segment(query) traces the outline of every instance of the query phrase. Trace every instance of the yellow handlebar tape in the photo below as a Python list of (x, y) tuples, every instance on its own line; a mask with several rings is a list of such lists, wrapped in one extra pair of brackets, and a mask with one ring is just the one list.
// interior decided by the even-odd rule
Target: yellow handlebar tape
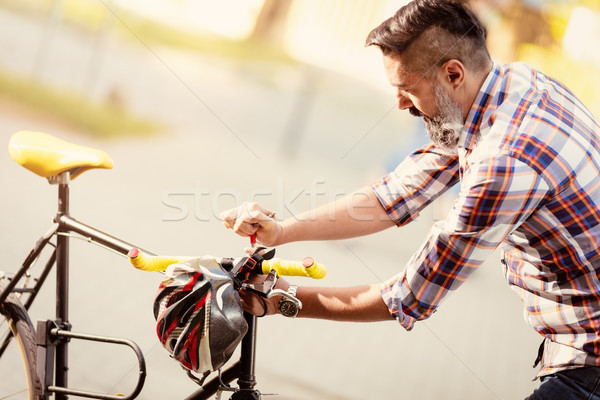
[[(296, 276), (309, 277), (315, 279), (320, 279), (326, 276), (327, 270), (324, 265), (316, 263), (314, 259), (310, 257), (306, 257), (302, 262), (277, 259), (269, 260), (264, 260), (262, 264), (262, 270), (263, 274), (268, 274), (272, 269), (276, 271), (279, 276)], [(134, 248), (127, 253), (131, 263), (135, 268), (146, 271), (165, 271), (169, 265), (186, 261), (190, 257), (156, 256), (152, 256), (144, 254), (138, 249)]]
[(263, 274), (268, 274), (271, 269), (275, 270), (279, 276), (298, 276), (309, 277), (315, 279), (320, 279), (326, 276), (327, 270), (325, 266), (317, 263), (312, 257), (306, 257), (302, 262), (277, 259), (267, 260), (263, 260), (262, 269)]
[(132, 265), (136, 268), (141, 270), (148, 271), (165, 271), (169, 265), (185, 261), (189, 259), (189, 257), (187, 258), (166, 256), (149, 256), (144, 254), (138, 249), (133, 249), (129, 251), (128, 256)]

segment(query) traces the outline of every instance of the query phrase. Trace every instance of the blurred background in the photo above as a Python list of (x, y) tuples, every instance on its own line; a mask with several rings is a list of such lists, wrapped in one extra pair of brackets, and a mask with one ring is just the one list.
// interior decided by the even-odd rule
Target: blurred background
[[(362, 46), (369, 31), (394, 13), (406, 1), (310, 0), (0, 0), (0, 137), (7, 146), (10, 135), (19, 130), (41, 130), (66, 140), (104, 150), (115, 160), (115, 170), (86, 172), (71, 185), (72, 214), (78, 219), (152, 251), (165, 254), (239, 256), (248, 242), (223, 228), (218, 214), (247, 200), (258, 202), (284, 219), (333, 200), (381, 177), (427, 137), (418, 119), (395, 109), (395, 99), (382, 71), (378, 50)], [(525, 397), (535, 388), (533, 362), (541, 339), (523, 322), (521, 302), (504, 281), (498, 256), (494, 256), (441, 306), (441, 312), (407, 332), (395, 323), (355, 324), (273, 318), (260, 319), (257, 368), (260, 389), (283, 399), (513, 399)], [(471, 4), (488, 29), (491, 55), (499, 62), (525, 61), (560, 80), (574, 91), (597, 117), (600, 113), (600, 5), (598, 0), (560, 1), (524, 0), (477, 0)], [(73, 240), (71, 318), (74, 331), (130, 338), (137, 342), (146, 353), (149, 375), (140, 399), (181, 399), (196, 387), (157, 342), (151, 303), (162, 276), (131, 269), (126, 259), (85, 242)], [(426, 211), (410, 226), (359, 239), (320, 243), (296, 243), (279, 247), (278, 257), (296, 259), (310, 255), (329, 266), (329, 275), (321, 283), (294, 279), (294, 283), (336, 286), (378, 282), (398, 272), (420, 244), (434, 219), (442, 218), (453, 200), (448, 194)], [(0, 205), (5, 212), (0, 220), (0, 247), (5, 271), (15, 271), (37, 239), (49, 227), (56, 208), (56, 188), (13, 162), (6, 151), (0, 152)], [(71, 353), (71, 386), (110, 393), (130, 391), (136, 374), (134, 361), (127, 351), (73, 341)], [(32, 311), (33, 320), (53, 316), (51, 282)], [(17, 359), (0, 367), (0, 386), (10, 380)]]

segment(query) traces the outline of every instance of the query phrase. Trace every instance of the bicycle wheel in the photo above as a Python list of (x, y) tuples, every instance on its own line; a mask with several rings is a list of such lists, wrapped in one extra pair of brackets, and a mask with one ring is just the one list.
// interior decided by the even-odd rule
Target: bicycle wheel
[[(35, 370), (36, 352), (35, 331), (27, 312), (16, 296), (12, 294), (7, 297), (4, 303), (0, 304), (0, 313), (2, 317), (0, 321), (0, 351), (4, 350), (0, 356), (0, 400), (26, 399), (35, 400), (34, 388), (39, 387), (40, 383)], [(4, 290), (6, 283), (0, 282), (0, 293)], [(21, 359), (22, 369), (17, 365)]]

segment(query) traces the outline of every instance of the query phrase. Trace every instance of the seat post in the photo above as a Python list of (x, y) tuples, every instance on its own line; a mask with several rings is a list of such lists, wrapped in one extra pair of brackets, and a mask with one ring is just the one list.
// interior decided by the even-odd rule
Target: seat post
[(69, 194), (70, 172), (66, 171), (54, 176), (55, 180), (50, 180), (50, 183), (58, 183), (58, 210), (59, 216), (68, 215), (69, 211)]
[(69, 171), (65, 171), (56, 176), (56, 182), (58, 186), (58, 212), (56, 217), (56, 221), (59, 225), (57, 240), (57, 308), (56, 313), (57, 318), (63, 322), (68, 322), (68, 287), (69, 247), (69, 238), (66, 234), (68, 230), (61, 221), (61, 217), (69, 214), (69, 189), (70, 175)]
[[(69, 322), (68, 310), (69, 292), (69, 237), (65, 234), (69, 233), (68, 229), (61, 221), (61, 217), (69, 214), (69, 189), (70, 175), (69, 171), (65, 171), (56, 176), (56, 182), (58, 186), (58, 212), (56, 217), (56, 221), (59, 225), (57, 239), (57, 263), (56, 312), (56, 322), (61, 330), (70, 330), (71, 326)], [(55, 385), (59, 387), (67, 387), (68, 355), (67, 340), (59, 340), (56, 349), (55, 368)], [(66, 399), (65, 395), (60, 393), (56, 393), (56, 400)]]

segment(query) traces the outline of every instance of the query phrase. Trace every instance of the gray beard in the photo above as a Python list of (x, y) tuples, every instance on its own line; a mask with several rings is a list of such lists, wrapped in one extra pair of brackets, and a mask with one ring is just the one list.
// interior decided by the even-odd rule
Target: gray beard
[(452, 154), (456, 154), (460, 135), (464, 125), (462, 118), (462, 110), (459, 104), (455, 102), (437, 81), (433, 81), (433, 87), (436, 105), (438, 108), (438, 115), (432, 118), (422, 115), (428, 135), (435, 146), (441, 150)]

